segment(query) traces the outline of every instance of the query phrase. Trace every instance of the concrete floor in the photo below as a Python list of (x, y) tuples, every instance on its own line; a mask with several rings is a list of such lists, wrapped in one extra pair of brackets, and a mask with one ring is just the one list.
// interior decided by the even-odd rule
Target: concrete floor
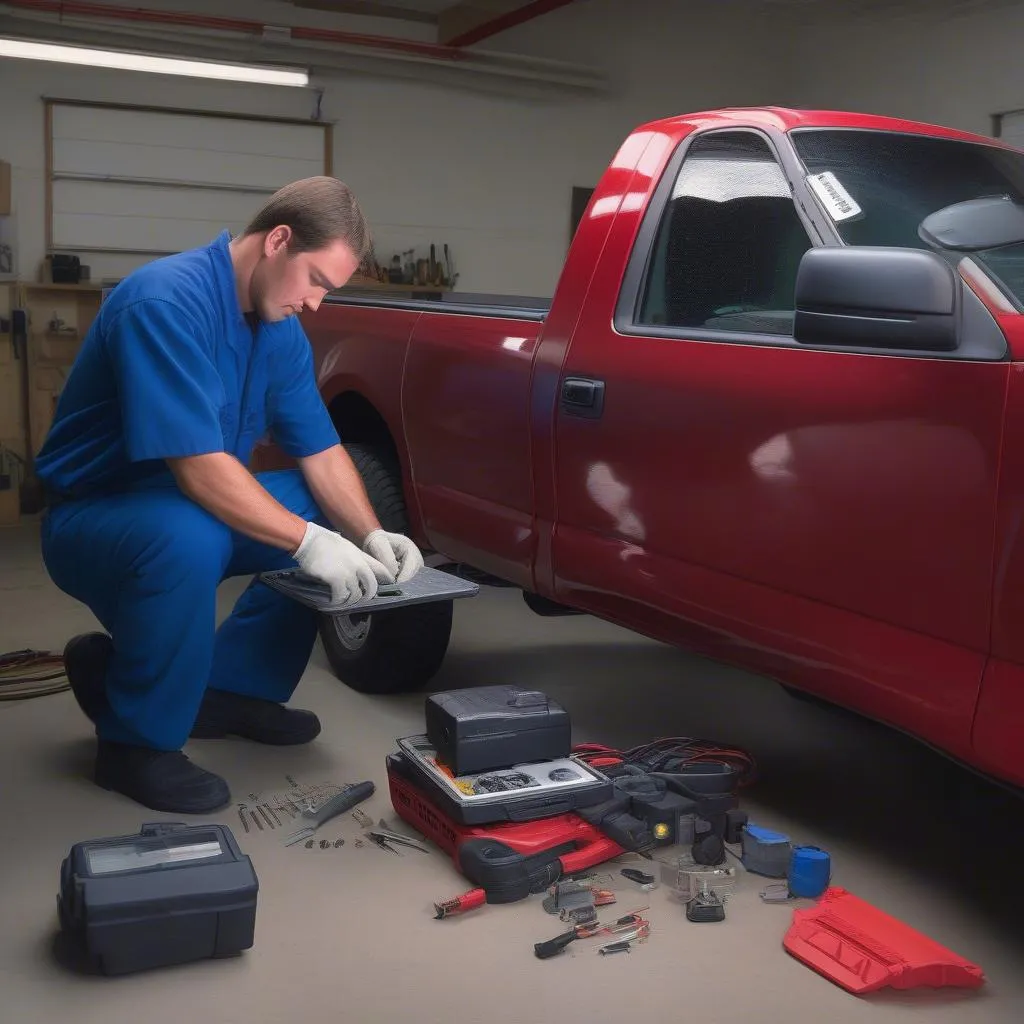
[[(323, 829), (326, 839), (347, 838), (341, 850), (283, 846), (281, 831), (242, 832), (234, 809), (215, 818), (231, 825), (261, 881), (254, 948), (242, 957), (114, 979), (81, 976), (54, 956), (55, 897), (61, 860), (75, 841), (135, 832), (143, 821), (164, 819), (90, 783), (91, 733), (69, 693), (0, 705), (0, 748), (5, 782), (0, 810), (0, 873), (5, 902), (0, 941), (0, 1019), (110, 1024), (196, 1020), (206, 1024), (325, 1019), (377, 1022), (624, 1020), (700, 1020), (709, 1024), (805, 1020), (882, 1024), (919, 1018), (977, 1023), (1019, 1020), (1024, 1001), (1024, 895), (1015, 877), (1024, 835), (1022, 804), (890, 730), (792, 700), (773, 684), (706, 662), (589, 619), (544, 620), (531, 614), (514, 591), (488, 591), (458, 607), (453, 648), (435, 689), (487, 683), (515, 683), (545, 690), (570, 710), (576, 741), (596, 740), (622, 747), (666, 735), (712, 736), (746, 747), (758, 758), (762, 779), (742, 800), (752, 819), (832, 852), (834, 881), (984, 967), (986, 988), (968, 995), (950, 990), (851, 996), (787, 955), (781, 945), (793, 907), (764, 905), (757, 896), (764, 880), (746, 875), (722, 925), (702, 928), (689, 923), (664, 888), (650, 894), (651, 939), (627, 956), (599, 957), (591, 939), (554, 961), (536, 961), (531, 945), (562, 930), (535, 897), (517, 905), (485, 907), (461, 918), (435, 922), (431, 904), (468, 887), (440, 852), (397, 857), (371, 846), (354, 847), (360, 828), (348, 815)], [(376, 781), (378, 792), (364, 807), (373, 818), (395, 820), (387, 796), (384, 760), (396, 737), (421, 730), (423, 695), (373, 699), (352, 692), (332, 677), (318, 646), (295, 701), (320, 713), (326, 727), (318, 742), (303, 750), (262, 749), (239, 741), (194, 742), (188, 751), (196, 761), (227, 776), (237, 799), (287, 788), (286, 774), (302, 783)], [(90, 614), (54, 589), (40, 567), (34, 524), (0, 531), (0, 651), (31, 647), (59, 651), (69, 635), (94, 625)], [(636, 906), (639, 897), (623, 888), (617, 910)], [(223, 613), (241, 587), (234, 582), (224, 588)]]

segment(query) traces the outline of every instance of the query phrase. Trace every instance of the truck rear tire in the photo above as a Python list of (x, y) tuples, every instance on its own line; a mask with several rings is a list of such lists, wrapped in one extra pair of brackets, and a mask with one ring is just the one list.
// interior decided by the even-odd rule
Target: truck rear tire
[[(441, 667), (449, 644), (453, 619), (453, 601), (431, 603), (370, 614), (337, 614), (320, 616), (319, 632), (331, 670), (342, 682), (358, 692), (369, 694), (389, 694), (413, 691), (428, 683)], [(356, 444), (344, 446), (361, 475), (373, 508), (384, 529), (390, 532), (406, 533), (409, 527), (399, 468), (394, 460), (375, 448)]]

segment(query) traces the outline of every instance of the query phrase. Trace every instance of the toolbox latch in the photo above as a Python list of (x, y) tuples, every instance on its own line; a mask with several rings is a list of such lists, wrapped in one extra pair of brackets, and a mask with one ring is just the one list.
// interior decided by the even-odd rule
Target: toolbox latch
[(542, 705), (546, 706), (548, 702), (547, 695), (540, 691), (516, 691), (514, 695), (508, 701), (509, 706), (518, 707), (526, 707)]
[(160, 822), (158, 823), (146, 823), (142, 825), (140, 832), (141, 836), (148, 836), (152, 837), (171, 834), (175, 833), (182, 830), (186, 827), (184, 823), (176, 822)]

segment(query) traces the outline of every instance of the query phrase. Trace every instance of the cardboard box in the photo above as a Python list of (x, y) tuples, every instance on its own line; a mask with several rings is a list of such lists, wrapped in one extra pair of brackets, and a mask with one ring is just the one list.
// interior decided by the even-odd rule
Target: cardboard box
[(18, 526), (20, 518), (20, 488), (15, 485), (4, 490), (0, 490), (0, 527)]

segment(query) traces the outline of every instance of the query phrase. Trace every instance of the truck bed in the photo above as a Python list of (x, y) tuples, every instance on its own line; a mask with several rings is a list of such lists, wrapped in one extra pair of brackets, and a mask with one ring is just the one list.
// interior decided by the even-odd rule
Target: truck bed
[(456, 296), (447, 296), (440, 299), (398, 298), (379, 296), (369, 292), (361, 294), (354, 288), (350, 294), (332, 294), (325, 299), (325, 303), (360, 307), (385, 308), (415, 312), (440, 313), (484, 317), (494, 317), (541, 322), (546, 318), (552, 303), (550, 298), (493, 294), (460, 293)]

